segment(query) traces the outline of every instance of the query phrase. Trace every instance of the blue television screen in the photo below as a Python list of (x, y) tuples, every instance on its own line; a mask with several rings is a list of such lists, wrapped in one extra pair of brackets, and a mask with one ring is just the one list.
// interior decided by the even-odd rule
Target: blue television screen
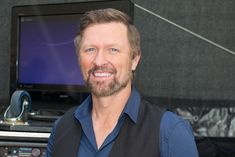
[(74, 41), (75, 36), (79, 28), (79, 22), (80, 14), (75, 14), (73, 15), (64, 15), (30, 16), (21, 17), (20, 22), (20, 31), (19, 29), (20, 37), (19, 44), (18, 75), (18, 82), (22, 84), (50, 84), (61, 85), (84, 85), (84, 82), (82, 78), (77, 57), (75, 52)]

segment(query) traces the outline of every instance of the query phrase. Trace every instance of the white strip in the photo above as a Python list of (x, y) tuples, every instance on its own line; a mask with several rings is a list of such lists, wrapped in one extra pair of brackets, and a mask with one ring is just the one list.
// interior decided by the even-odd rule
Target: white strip
[(233, 55), (235, 55), (235, 52), (218, 44), (198, 34), (193, 32), (188, 29), (177, 24), (159, 15), (145, 8), (144, 8), (137, 4), (135, 4), (135, 6), (144, 11), (147, 12), (152, 15), (159, 18), (164, 21), (184, 31), (190, 33), (190, 34), (199, 38), (219, 48)]
[(50, 134), (51, 133), (46, 133), (30, 132), (21, 132), (5, 131), (0, 131), (0, 138), (1, 136), (4, 137), (19, 137), (17, 138), (21, 137), (25, 137), (40, 138), (49, 138)]

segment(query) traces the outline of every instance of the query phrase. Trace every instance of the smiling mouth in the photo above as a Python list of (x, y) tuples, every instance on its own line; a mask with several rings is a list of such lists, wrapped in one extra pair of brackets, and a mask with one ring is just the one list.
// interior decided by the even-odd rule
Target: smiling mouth
[(105, 65), (101, 65), (103, 66), (95, 66), (91, 68), (88, 72), (88, 75), (92, 77), (94, 77), (94, 79), (103, 80), (108, 79), (114, 76), (117, 72), (115, 68), (113, 67), (115, 66), (109, 65), (111, 66)]
[(109, 77), (113, 75), (112, 73), (102, 72), (95, 72), (92, 74), (96, 77)]

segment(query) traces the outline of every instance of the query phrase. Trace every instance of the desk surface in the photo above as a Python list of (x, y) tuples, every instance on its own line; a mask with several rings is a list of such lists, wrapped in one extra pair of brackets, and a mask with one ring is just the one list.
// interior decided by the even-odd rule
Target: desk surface
[(7, 140), (22, 141), (22, 140), (27, 141), (47, 141), (50, 135), (50, 133), (34, 132), (27, 132), (11, 131), (0, 131), (0, 139), (3, 140)]

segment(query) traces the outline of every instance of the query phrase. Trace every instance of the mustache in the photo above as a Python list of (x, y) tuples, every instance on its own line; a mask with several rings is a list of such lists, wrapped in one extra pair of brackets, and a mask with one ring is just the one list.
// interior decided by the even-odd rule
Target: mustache
[(102, 65), (100, 66), (94, 65), (88, 72), (89, 75), (93, 74), (95, 71), (103, 71), (111, 73), (116, 73), (117, 71), (115, 67), (113, 66), (110, 67), (109, 65)]

